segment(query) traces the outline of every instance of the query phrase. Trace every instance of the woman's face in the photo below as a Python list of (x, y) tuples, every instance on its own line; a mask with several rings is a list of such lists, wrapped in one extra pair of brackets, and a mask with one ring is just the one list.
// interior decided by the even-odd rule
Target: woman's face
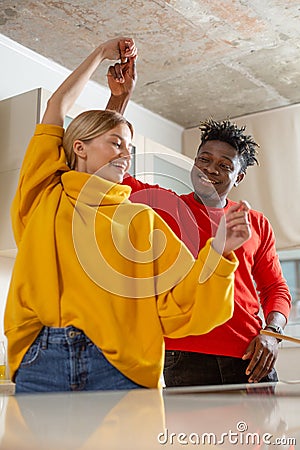
[[(125, 174), (129, 169), (130, 165), (131, 150), (132, 146), (131, 141), (132, 138), (130, 128), (125, 124), (119, 124), (114, 128), (107, 132), (99, 136), (88, 141), (75, 141), (74, 146), (74, 150), (77, 155), (77, 170), (96, 175), (114, 183), (121, 183)], [(83, 146), (78, 150), (76, 143), (79, 143)]]

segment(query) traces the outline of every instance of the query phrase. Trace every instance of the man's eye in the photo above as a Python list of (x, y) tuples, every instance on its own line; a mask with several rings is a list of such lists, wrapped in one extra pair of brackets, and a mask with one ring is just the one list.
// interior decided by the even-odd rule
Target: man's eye
[(196, 159), (197, 161), (206, 163), (210, 161), (206, 158), (204, 157), (197, 157)]
[(225, 164), (220, 164), (220, 167), (224, 170), (231, 171), (231, 167)]

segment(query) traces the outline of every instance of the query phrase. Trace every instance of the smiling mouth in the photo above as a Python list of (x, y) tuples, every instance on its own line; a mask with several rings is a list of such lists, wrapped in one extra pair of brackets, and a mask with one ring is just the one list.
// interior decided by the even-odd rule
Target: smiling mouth
[(127, 168), (127, 163), (115, 161), (111, 162), (110, 164), (113, 166), (121, 170), (125, 171)]
[(201, 182), (206, 185), (214, 185), (218, 184), (218, 182), (213, 180), (208, 179), (208, 178), (203, 176), (199, 176)]

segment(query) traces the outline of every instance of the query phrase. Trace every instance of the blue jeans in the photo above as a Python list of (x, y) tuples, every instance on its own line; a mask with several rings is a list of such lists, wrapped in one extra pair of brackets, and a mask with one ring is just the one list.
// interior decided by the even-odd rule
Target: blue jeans
[[(183, 351), (175, 351), (167, 350), (165, 354), (164, 379), (167, 387), (182, 386), (220, 385), (223, 384), (239, 384), (248, 382), (249, 375), (245, 375), (245, 371), (249, 363), (249, 360), (243, 360), (239, 358)], [(278, 381), (277, 374), (274, 368), (267, 376), (260, 380), (260, 382), (274, 382)]]
[(143, 388), (129, 379), (107, 361), (100, 349), (80, 330), (72, 326), (64, 328), (54, 328), (44, 327), (25, 355), (15, 376), (16, 388), (16, 393), (67, 391), (110, 390), (122, 390)]

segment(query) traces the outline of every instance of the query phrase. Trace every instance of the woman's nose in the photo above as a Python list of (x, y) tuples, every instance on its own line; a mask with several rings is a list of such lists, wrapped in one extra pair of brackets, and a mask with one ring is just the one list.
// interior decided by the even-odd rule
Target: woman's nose
[(121, 157), (125, 157), (130, 159), (131, 157), (131, 148), (124, 147), (121, 149), (120, 156)]

